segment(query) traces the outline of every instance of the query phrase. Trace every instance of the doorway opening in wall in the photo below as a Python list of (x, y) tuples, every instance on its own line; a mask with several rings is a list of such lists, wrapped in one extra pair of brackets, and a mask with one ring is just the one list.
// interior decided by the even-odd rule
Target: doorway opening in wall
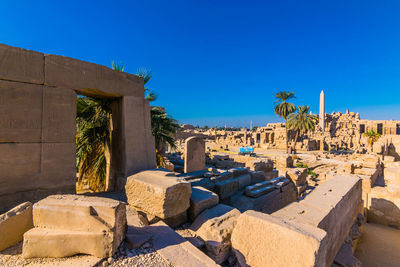
[(360, 134), (366, 133), (365, 132), (365, 125), (364, 124), (360, 124)]
[(113, 121), (113, 106), (115, 102), (116, 98), (109, 98), (77, 95), (76, 136), (76, 156), (77, 184), (76, 189), (78, 193), (89, 193), (109, 191), (113, 189), (112, 179), (113, 174), (111, 170), (112, 160), (112, 147), (114, 131), (115, 119)]
[(396, 124), (396, 135), (400, 135), (400, 124)]
[(380, 123), (378, 124), (377, 125), (377, 133), (381, 135), (383, 134), (383, 125), (384, 124)]

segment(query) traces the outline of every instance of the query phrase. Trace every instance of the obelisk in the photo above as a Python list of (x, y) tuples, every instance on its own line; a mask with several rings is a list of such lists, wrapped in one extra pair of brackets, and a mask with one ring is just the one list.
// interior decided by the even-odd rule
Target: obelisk
[(323, 89), (320, 94), (320, 101), (319, 118), (319, 125), (324, 132), (325, 126), (325, 97)]

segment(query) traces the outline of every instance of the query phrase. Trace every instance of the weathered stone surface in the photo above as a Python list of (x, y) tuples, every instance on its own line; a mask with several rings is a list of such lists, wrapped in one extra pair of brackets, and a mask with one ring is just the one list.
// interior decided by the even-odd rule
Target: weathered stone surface
[(253, 184), (261, 182), (266, 181), (266, 176), (264, 172), (262, 171), (252, 171), (251, 173), (250, 171), (251, 179), (251, 183)]
[(189, 217), (193, 221), (201, 212), (218, 204), (219, 200), (219, 199), (218, 195), (204, 188), (200, 187), (192, 187), (192, 192), (190, 200), (190, 207), (188, 211)]
[(247, 186), (251, 184), (251, 176), (250, 174), (247, 174), (240, 176), (236, 178), (234, 178), (238, 181), (239, 189), (239, 190), (243, 189)]
[(210, 209), (205, 210), (198, 216), (191, 226), (190, 229), (196, 232), (197, 236), (201, 237), (205, 242), (206, 249), (207, 253), (216, 263), (220, 264), (228, 258), (231, 245), (231, 241), (230, 241), (232, 232), (236, 224), (237, 219), (240, 214), (239, 210), (223, 204), (218, 204), (218, 205)]
[(43, 91), (43, 86), (39, 85), (15, 82), (0, 80), (0, 89), (1, 93), (0, 98), (0, 143), (8, 142), (29, 143), (41, 141), (42, 115)]
[(1, 251), (18, 243), (23, 239), (23, 234), (27, 231), (33, 227), (32, 216), (32, 205), (30, 202), (26, 202), (18, 206), (5, 213), (0, 215), (0, 251)]
[(178, 215), (184, 212), (189, 208), (190, 204), (191, 188), (189, 182), (181, 181), (172, 173), (163, 171), (150, 170), (138, 173), (129, 177), (125, 187), (129, 205), (142, 209), (146, 212), (157, 216), (162, 219), (164, 219)]
[(289, 179), (291, 179), (296, 186), (299, 186), (305, 183), (306, 182), (307, 174), (307, 169), (303, 168), (294, 168), (292, 169), (288, 169), (286, 173), (286, 177)]
[(116, 71), (104, 66), (67, 57), (47, 54), (44, 59), (45, 63), (45, 85), (69, 88), (76, 90), (81, 94), (86, 95), (98, 96), (101, 95), (112, 97), (129, 96), (143, 97), (143, 79), (137, 76), (129, 74), (124, 72)]
[(325, 266), (326, 240), (326, 232), (320, 229), (306, 224), (289, 222), (277, 217), (250, 210), (241, 214), (232, 235), (232, 247), (241, 266), (263, 267), (266, 266)]
[(285, 156), (281, 156), (277, 157), (276, 162), (277, 168), (288, 168), (293, 167), (293, 160), (291, 156), (289, 155), (283, 155)]
[(71, 89), (52, 87), (44, 86), (43, 91), (43, 115), (42, 119), (43, 123), (42, 128), (42, 141), (48, 143), (48, 142), (57, 143), (75, 143), (76, 133), (76, 106), (77, 96), (75, 92)]
[(185, 141), (184, 160), (185, 158), (184, 165), (184, 172), (186, 173), (205, 169), (205, 143), (203, 139), (199, 137), (194, 137), (187, 138)]
[(246, 167), (253, 171), (262, 171), (266, 173), (272, 171), (273, 169), (273, 164), (272, 160), (266, 159), (268, 160), (255, 160), (246, 162), (245, 167)]
[(36, 257), (63, 257), (83, 253), (103, 258), (112, 256), (122, 241), (125, 237), (126, 229), (126, 220), (125, 205), (121, 202), (115, 200), (104, 198), (73, 195), (54, 195), (46, 198), (34, 204), (33, 209), (33, 223), (35, 227), (24, 234), (23, 255), (25, 258)]
[(40, 153), (41, 149), (41, 145), (36, 143), (30, 144), (18, 144), (5, 143), (0, 145), (0, 151), (7, 157), (0, 157), (0, 195), (5, 195), (11, 192), (26, 191), (34, 189), (40, 174), (41, 164), (41, 157)]
[(218, 195), (221, 200), (226, 199), (230, 197), (236, 193), (239, 189), (239, 183), (237, 179), (234, 178), (232, 179), (220, 182), (215, 184), (215, 191)]
[(169, 227), (164, 223), (160, 221), (160, 222), (154, 224), (146, 227), (146, 232), (147, 230), (151, 233), (154, 247), (161, 256), (168, 262), (173, 266), (178, 267), (197, 267), (210, 266), (214, 267), (218, 266), (215, 262), (194, 246), (190, 242), (186, 240)]
[(298, 203), (293, 203), (282, 209), (272, 214), (285, 220), (290, 221), (309, 224), (322, 229), (326, 231), (327, 235), (327, 241), (326, 264), (329, 267), (348, 234), (350, 229), (362, 207), (361, 194), (362, 194), (361, 185), (361, 180), (355, 177), (337, 176), (320, 185), (309, 195), (302, 201)]
[(185, 211), (177, 215), (163, 219), (164, 222), (169, 226), (173, 228), (175, 228), (187, 222), (188, 220), (187, 211)]
[(233, 168), (228, 170), (228, 172), (232, 173), (233, 177), (239, 177), (239, 176), (247, 174), (250, 171), (247, 168), (239, 167), (235, 168)]
[(44, 54), (37, 52), (10, 46), (2, 44), (0, 44), (0, 80), (8, 80), (29, 83), (39, 84), (43, 84), (44, 80)]

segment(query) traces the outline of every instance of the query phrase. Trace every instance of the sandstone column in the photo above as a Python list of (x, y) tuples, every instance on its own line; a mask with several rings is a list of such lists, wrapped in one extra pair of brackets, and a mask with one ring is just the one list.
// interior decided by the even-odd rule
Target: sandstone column
[(320, 94), (320, 101), (319, 118), (319, 125), (324, 132), (325, 126), (325, 97), (323, 89)]

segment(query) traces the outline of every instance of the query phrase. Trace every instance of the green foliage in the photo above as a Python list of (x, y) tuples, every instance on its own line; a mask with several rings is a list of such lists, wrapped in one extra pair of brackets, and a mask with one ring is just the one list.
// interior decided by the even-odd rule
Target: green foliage
[(259, 127), (258, 126), (254, 126), (251, 130), (252, 132), (256, 132)]
[(275, 100), (276, 105), (274, 110), (276, 115), (283, 118), (285, 121), (286, 141), (286, 150), (288, 150), (288, 141), (289, 143), (288, 136), (287, 119), (289, 115), (289, 114), (293, 113), (296, 109), (295, 105), (286, 101), (295, 98), (294, 93), (294, 92), (281, 91), (281, 92), (276, 93), (275, 98), (276, 96), (276, 102)]
[(301, 168), (308, 168), (308, 165), (302, 163), (298, 163), (297, 162), (296, 167)]
[(114, 62), (116, 61), (112, 61), (111, 63), (112, 65), (112, 69), (115, 70), (122, 72), (124, 72), (125, 68), (125, 66), (123, 65), (121, 65), (117, 63)]
[(320, 175), (316, 173), (315, 172), (308, 168), (307, 169), (307, 175), (311, 176), (311, 177), (316, 178)]
[(373, 130), (369, 130), (368, 132), (364, 133), (364, 136), (368, 138), (368, 144), (372, 147), (375, 142), (379, 139), (381, 135), (376, 132)]
[(175, 140), (175, 136), (180, 127), (176, 120), (168, 116), (166, 112), (162, 108), (158, 107), (152, 107), (151, 112), (151, 119), (152, 133), (155, 139), (156, 150), (157, 156), (157, 166), (162, 167), (163, 165), (161, 152), (161, 148), (166, 144), (170, 144), (171, 148), (176, 148)]
[(276, 102), (275, 110), (275, 114), (285, 119), (285, 122), (289, 114), (293, 113), (296, 109), (295, 105), (292, 103), (288, 103), (287, 100), (295, 98), (294, 93), (294, 92), (281, 91), (281, 92), (276, 93), (275, 98), (276, 96), (276, 99), (275, 104)]
[(309, 106), (298, 106), (297, 108), (298, 112), (290, 114), (288, 118), (288, 126), (289, 128), (299, 132), (300, 133), (305, 133), (309, 131), (314, 131), (318, 118), (316, 115), (313, 115), (309, 114)]
[(84, 178), (88, 178), (89, 182), (89, 188), (94, 191), (105, 190), (105, 181), (107, 170), (105, 151), (110, 147), (110, 119), (111, 113), (110, 109), (111, 99), (98, 99), (90, 97), (78, 97), (77, 102), (77, 116), (76, 120), (77, 128), (77, 132), (76, 139), (77, 149), (76, 153), (77, 157), (77, 167), (79, 174), (78, 183)]
[[(143, 78), (145, 86), (147, 84), (152, 77), (153, 76), (152, 71), (148, 70), (144, 68), (139, 68), (136, 73), (136, 75)], [(145, 88), (145, 99), (146, 99), (151, 102), (156, 100), (157, 99), (157, 95), (154, 91), (149, 89), (146, 86)]]

